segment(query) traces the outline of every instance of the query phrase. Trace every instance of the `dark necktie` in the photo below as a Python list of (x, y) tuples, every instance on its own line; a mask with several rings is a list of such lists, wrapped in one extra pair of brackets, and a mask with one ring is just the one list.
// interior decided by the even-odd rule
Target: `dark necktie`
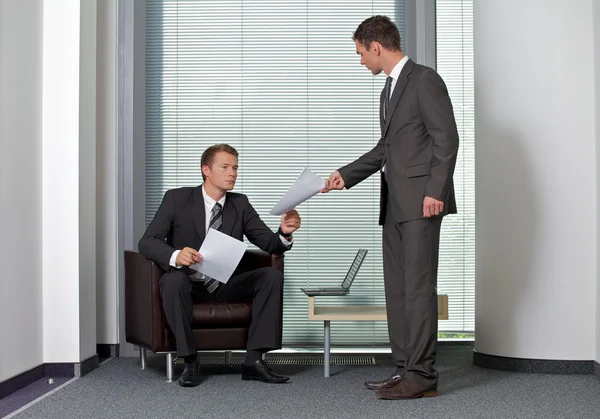
[[(217, 202), (214, 206), (211, 213), (212, 213), (209, 225), (209, 229), (213, 228), (220, 231), (222, 224), (222, 208), (221, 204)], [(219, 282), (213, 278), (205, 274), (204, 278), (204, 282), (205, 286), (209, 293), (213, 293), (219, 286)]]
[(390, 99), (390, 95), (391, 87), (393, 79), (390, 75), (386, 78), (386, 82), (384, 88), (383, 109), (384, 122), (385, 121), (387, 121), (389, 103)]

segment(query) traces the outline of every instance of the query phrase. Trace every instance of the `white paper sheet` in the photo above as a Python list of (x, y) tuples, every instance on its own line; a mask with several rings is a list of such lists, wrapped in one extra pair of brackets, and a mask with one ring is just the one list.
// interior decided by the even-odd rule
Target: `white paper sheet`
[(283, 215), (284, 213), (293, 209), (300, 204), (318, 193), (325, 185), (323, 180), (309, 169), (305, 168), (285, 194), (270, 212), (273, 215)]
[(217, 230), (210, 228), (199, 251), (203, 258), (202, 262), (189, 266), (193, 269), (211, 277), (223, 283), (227, 282), (238, 265), (247, 247), (245, 243), (236, 239)]

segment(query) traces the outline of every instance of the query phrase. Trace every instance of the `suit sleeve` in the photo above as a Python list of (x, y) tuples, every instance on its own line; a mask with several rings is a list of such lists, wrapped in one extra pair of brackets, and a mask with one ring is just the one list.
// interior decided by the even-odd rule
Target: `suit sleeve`
[(169, 245), (166, 240), (171, 233), (175, 216), (175, 199), (172, 191), (167, 191), (154, 217), (143, 236), (138, 243), (138, 248), (141, 254), (146, 258), (155, 262), (166, 271), (171, 269), (169, 262), (172, 255), (176, 249)]
[(338, 170), (344, 181), (346, 189), (348, 189), (364, 180), (380, 169), (381, 167), (384, 156), (384, 141), (382, 137), (373, 149), (363, 155), (353, 162), (339, 169)]
[(272, 254), (280, 254), (291, 248), (291, 244), (288, 248), (283, 244), (278, 233), (272, 231), (264, 222), (250, 203), (246, 197), (246, 202), (244, 214), (244, 233), (250, 242), (266, 252)]
[(440, 76), (435, 71), (431, 70), (424, 73), (422, 81), (417, 92), (420, 114), (429, 135), (433, 140), (433, 154), (431, 165), (430, 178), (426, 188), (425, 195), (441, 201), (446, 199), (456, 163), (459, 143), (459, 138), (451, 101), (445, 84)]

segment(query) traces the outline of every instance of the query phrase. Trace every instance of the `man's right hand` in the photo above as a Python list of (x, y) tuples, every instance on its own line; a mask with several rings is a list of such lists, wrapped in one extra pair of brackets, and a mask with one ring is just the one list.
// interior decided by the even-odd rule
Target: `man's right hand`
[(202, 255), (198, 253), (195, 249), (189, 247), (185, 247), (177, 254), (176, 262), (178, 265), (189, 266), (202, 261)]
[(322, 190), (321, 188), (321, 193), (326, 193), (334, 189), (338, 190), (342, 190), (344, 188), (345, 184), (345, 183), (342, 177), (338, 171), (336, 169), (329, 177), (325, 182), (325, 186)]

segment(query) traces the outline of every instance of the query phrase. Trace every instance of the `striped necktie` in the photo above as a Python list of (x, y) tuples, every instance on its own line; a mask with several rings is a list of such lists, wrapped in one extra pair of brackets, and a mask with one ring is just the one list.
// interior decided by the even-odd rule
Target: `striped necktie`
[[(212, 209), (212, 213), (209, 225), (209, 229), (213, 228), (220, 231), (222, 224), (222, 208), (221, 204), (217, 202)], [(204, 275), (204, 284), (209, 293), (212, 293), (219, 287), (220, 283), (216, 280), (210, 276)]]

